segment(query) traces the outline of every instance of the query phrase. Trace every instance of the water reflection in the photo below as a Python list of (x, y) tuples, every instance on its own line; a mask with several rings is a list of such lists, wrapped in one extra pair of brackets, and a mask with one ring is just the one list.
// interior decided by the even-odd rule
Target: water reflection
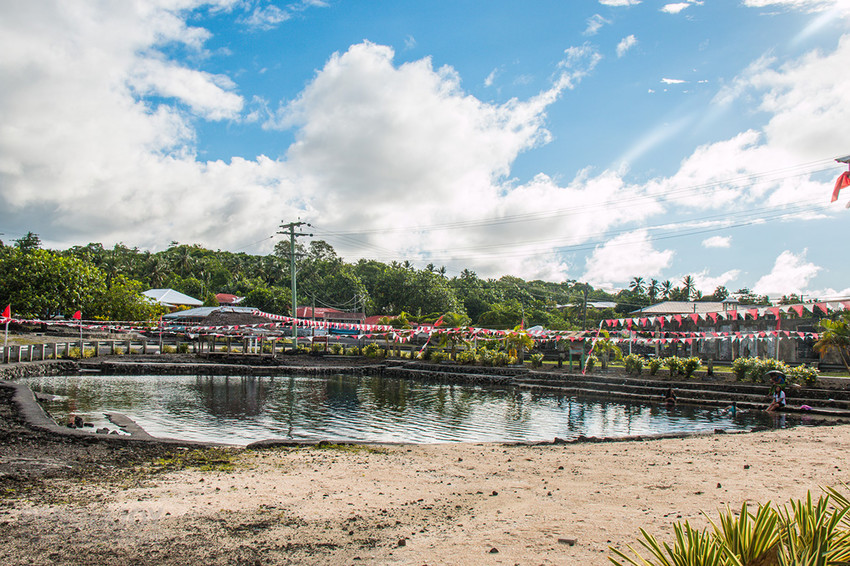
[(40, 377), (23, 380), (35, 391), (60, 396), (45, 405), (58, 422), (63, 422), (72, 414), (78, 414), (99, 426), (106, 411), (126, 414), (155, 436), (217, 441), (240, 444), (268, 438), (390, 441), (423, 443), (453, 441), (534, 441), (583, 436), (621, 436), (720, 429), (735, 430), (757, 427), (782, 427), (800, 423), (783, 414), (770, 415), (759, 411), (740, 413), (732, 418), (702, 407), (624, 404), (595, 399), (543, 395), (512, 388), (432, 384), (378, 377), (333, 376), (326, 378), (233, 376), (95, 376)]

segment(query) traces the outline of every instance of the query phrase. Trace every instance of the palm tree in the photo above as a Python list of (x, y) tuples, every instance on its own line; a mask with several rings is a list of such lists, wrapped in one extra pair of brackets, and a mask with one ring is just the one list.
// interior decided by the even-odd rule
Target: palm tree
[(661, 283), (661, 287), (662, 295), (665, 300), (669, 299), (671, 292), (673, 288), (672, 282), (670, 280), (666, 280)]
[(467, 315), (453, 312), (443, 314), (441, 318), (442, 322), (441, 324), (447, 328), (447, 331), (439, 335), (439, 346), (444, 348), (447, 344), (451, 346), (451, 359), (456, 360), (457, 346), (466, 342), (467, 327), (471, 321)]
[(821, 354), (825, 354), (831, 352), (836, 352), (847, 370), (850, 374), (850, 313), (844, 312), (838, 320), (831, 320), (825, 319), (820, 322), (821, 330), (820, 338), (814, 345), (814, 350)]
[(594, 352), (598, 353), (602, 363), (602, 370), (606, 370), (608, 365), (609, 360), (612, 354), (615, 360), (622, 357), (622, 350), (610, 340), (610, 336), (609, 332), (605, 330), (601, 330), (600, 334), (601, 338), (596, 341), (594, 345)]
[(654, 303), (657, 299), (660, 288), (659, 281), (656, 279), (652, 279), (648, 288), (648, 295), (650, 302)]
[(630, 284), (629, 283), (629, 288), (636, 293), (640, 294), (644, 294), (644, 277), (634, 277)]
[(696, 284), (694, 279), (691, 275), (687, 275), (682, 279), (683, 286), (683, 290), (687, 298), (690, 299), (693, 295), (696, 288)]

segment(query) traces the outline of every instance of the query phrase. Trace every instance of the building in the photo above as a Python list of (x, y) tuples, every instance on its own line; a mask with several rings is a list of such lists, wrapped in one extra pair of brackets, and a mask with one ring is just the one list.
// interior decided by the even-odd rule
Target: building
[(233, 307), (238, 306), (244, 299), (244, 297), (240, 297), (236, 295), (232, 294), (224, 293), (217, 293), (215, 296), (216, 300), (220, 306), (229, 306)]

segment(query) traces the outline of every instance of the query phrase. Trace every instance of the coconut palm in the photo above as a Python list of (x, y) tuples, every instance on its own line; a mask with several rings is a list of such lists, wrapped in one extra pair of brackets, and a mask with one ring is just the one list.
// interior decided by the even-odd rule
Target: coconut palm
[(696, 289), (696, 284), (695, 279), (690, 275), (688, 275), (683, 278), (682, 282), (683, 286), (683, 290), (687, 299), (690, 299), (693, 295)]
[(636, 293), (643, 294), (645, 290), (644, 277), (634, 277), (629, 285), (629, 288)]
[(849, 374), (850, 372), (850, 313), (844, 312), (841, 317), (836, 320), (831, 320), (825, 319), (820, 322), (821, 330), (820, 338), (814, 345), (814, 350), (821, 354), (826, 354), (830, 352), (836, 352)]
[(672, 282), (669, 280), (665, 280), (661, 285), (662, 296), (665, 300), (669, 299), (671, 292), (673, 288)]
[(651, 300), (649, 301), (653, 303), (658, 299), (658, 294), (661, 288), (658, 279), (651, 279), (650, 284), (647, 289), (648, 298)]

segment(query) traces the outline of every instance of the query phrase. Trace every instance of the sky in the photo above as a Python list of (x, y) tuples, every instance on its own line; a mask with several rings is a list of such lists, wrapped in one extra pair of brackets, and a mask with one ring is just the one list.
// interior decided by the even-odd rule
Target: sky
[(470, 268), (481, 277), (517, 276), (527, 280), (580, 281), (611, 290), (627, 287), (634, 277), (679, 283), (689, 274), (706, 295), (721, 285), (776, 297), (793, 293), (823, 300), (850, 297), (850, 263), (847, 259), (850, 187), (831, 203), (834, 181), (848, 166), (835, 160), (850, 154), (850, 0), (753, 0), (661, 2), (649, 0), (432, 1), (104, 0), (97, 2), (16, 0), (0, 3), (0, 237), (7, 244), (31, 231), (53, 250), (95, 242), (159, 251), (176, 242), (252, 254), (268, 254), (282, 238), (279, 226), (301, 220), (303, 232), (330, 243), (347, 262), (363, 258), (445, 266), (450, 277)]

